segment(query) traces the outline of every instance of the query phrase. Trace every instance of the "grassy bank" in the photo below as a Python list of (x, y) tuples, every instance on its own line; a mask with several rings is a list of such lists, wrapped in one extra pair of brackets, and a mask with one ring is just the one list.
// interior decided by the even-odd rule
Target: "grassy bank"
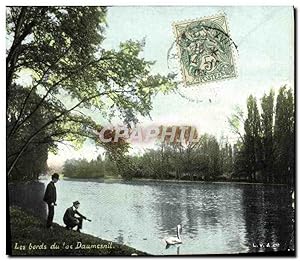
[(11, 237), (12, 255), (56, 255), (60, 256), (67, 255), (81, 255), (85, 256), (90, 255), (120, 256), (143, 255), (147, 255), (147, 254), (127, 246), (108, 241), (86, 234), (67, 230), (63, 227), (55, 223), (52, 230), (45, 229), (45, 221), (34, 216), (16, 207), (10, 207)]

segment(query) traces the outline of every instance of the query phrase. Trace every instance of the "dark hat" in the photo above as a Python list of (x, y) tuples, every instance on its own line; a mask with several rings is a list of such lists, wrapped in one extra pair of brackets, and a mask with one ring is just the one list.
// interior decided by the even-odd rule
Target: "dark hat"
[(80, 202), (78, 201), (74, 201), (73, 204), (74, 205), (80, 204)]
[(59, 179), (59, 174), (55, 173), (52, 175), (52, 180), (54, 178)]

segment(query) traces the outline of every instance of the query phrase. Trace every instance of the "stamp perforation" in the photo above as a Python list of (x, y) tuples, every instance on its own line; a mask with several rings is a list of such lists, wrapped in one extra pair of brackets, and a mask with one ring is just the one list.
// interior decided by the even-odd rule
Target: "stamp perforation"
[(187, 79), (184, 66), (181, 61), (182, 56), (181, 55), (181, 51), (178, 42), (178, 38), (179, 36), (177, 27), (180, 25), (185, 26), (187, 26), (192, 23), (206, 20), (213, 19), (220, 17), (224, 17), (226, 30), (226, 34), (228, 35), (229, 39), (233, 39), (231, 37), (231, 33), (229, 24), (227, 16), (225, 12), (219, 12), (217, 14), (198, 18), (181, 20), (182, 21), (173, 22), (172, 25), (173, 33), (175, 37), (176, 49), (180, 64), (180, 72), (182, 80), (184, 83), (183, 87), (188, 87), (198, 85), (204, 85), (217, 82), (227, 81), (232, 79), (236, 79), (238, 76), (237, 64), (236, 57), (236, 53), (233, 47), (233, 46), (230, 45), (230, 49), (231, 53), (230, 54), (233, 66), (233, 75), (228, 76), (208, 81), (204, 81), (188, 82)]

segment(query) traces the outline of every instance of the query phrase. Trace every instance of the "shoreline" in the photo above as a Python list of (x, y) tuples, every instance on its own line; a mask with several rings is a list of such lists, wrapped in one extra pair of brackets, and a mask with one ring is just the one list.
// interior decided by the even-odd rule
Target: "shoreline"
[(150, 254), (125, 245), (102, 239), (98, 237), (83, 233), (79, 233), (75, 231), (65, 230), (67, 229), (53, 222), (53, 230), (47, 229), (45, 225), (46, 221), (18, 207), (10, 206), (10, 222), (11, 226), (10, 241), (11, 250), (7, 248), (7, 254), (11, 256), (131, 256), (135, 255), (140, 256), (146, 256)]
[(156, 182), (177, 183), (185, 183), (214, 184), (231, 184), (252, 185), (262, 185), (266, 186), (270, 185), (279, 186), (288, 186), (288, 184), (265, 183), (257, 182), (236, 181), (208, 181), (192, 180), (188, 180), (168, 179), (155, 179), (137, 178), (133, 178), (129, 180), (128, 180), (121, 178), (84, 178), (64, 177), (63, 181), (64, 180), (84, 181), (91, 182), (89, 181), (96, 182), (102, 182), (106, 183), (123, 182), (137, 181), (152, 182)]

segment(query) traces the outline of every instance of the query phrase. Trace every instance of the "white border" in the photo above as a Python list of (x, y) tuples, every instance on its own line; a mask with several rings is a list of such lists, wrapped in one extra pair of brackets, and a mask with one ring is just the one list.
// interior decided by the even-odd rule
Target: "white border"
[[(196, 5), (211, 6), (215, 5), (226, 6), (239, 6), (244, 5), (253, 6), (257, 5), (268, 6), (270, 5), (275, 6), (294, 6), (299, 10), (299, 1), (293, 0), (266, 0), (262, 1), (254, 0), (247, 0), (238, 2), (234, 1), (210, 0), (204, 0), (200, 3), (196, 0), (185, 1), (173, 0), (141, 0), (143, 1), (135, 0), (98, 0), (100, 1), (90, 0), (79, 1), (77, 0), (41, 0), (37, 1), (27, 0), (6, 0), (1, 1), (0, 20), (1, 21), (0, 32), (2, 36), (2, 41), (0, 41), (1, 46), (2, 64), (1, 62), (2, 85), (0, 96), (0, 127), (1, 147), (0, 151), (1, 181), (1, 202), (2, 209), (5, 209), (6, 203), (6, 170), (5, 166), (6, 162), (6, 154), (5, 149), (6, 145), (5, 124), (6, 126), (5, 113), (6, 108), (5, 105), (6, 100), (5, 95), (5, 78), (6, 80), (5, 69), (5, 6), (10, 5), (96, 5), (94, 6), (103, 5)], [(6, 217), (4, 213), (0, 216), (1, 232), (1, 239), (0, 249), (1, 257), (8, 259), (8, 256), (5, 255), (6, 251)], [(298, 13), (298, 19), (296, 27), (297, 35), (299, 35), (299, 11)], [(218, 258), (199, 257), (203, 260), (212, 260)], [(299, 251), (299, 239), (297, 236), (296, 244), (297, 242), (296, 250)], [(102, 259), (112, 260), (112, 257), (99, 257)], [(300, 177), (297, 177), (297, 188), (299, 188), (299, 183)], [(296, 73), (299, 78), (299, 64)], [(300, 126), (297, 116), (297, 130)], [(266, 258), (256, 258), (256, 260), (263, 260)], [(297, 102), (299, 98), (299, 89), (297, 95)], [(39, 260), (44, 258), (36, 258), (35, 256), (34, 260)], [(299, 152), (297, 158), (297, 164), (299, 161)], [(297, 61), (299, 51), (298, 49), (296, 59)], [(299, 138), (297, 141), (297, 148), (299, 145)], [(76, 259), (81, 260), (85, 259), (84, 257)], [(27, 257), (26, 259), (29, 260), (34, 258)], [(63, 261), (63, 258), (56, 258)], [(164, 260), (167, 258), (157, 258)], [(297, 229), (299, 226), (297, 223)]]

